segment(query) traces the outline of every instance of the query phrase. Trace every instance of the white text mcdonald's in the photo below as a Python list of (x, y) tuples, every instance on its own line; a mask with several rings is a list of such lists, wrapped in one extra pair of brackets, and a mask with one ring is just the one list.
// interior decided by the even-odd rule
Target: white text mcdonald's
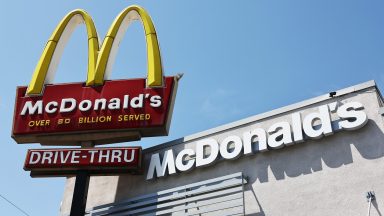
[[(75, 10), (67, 14), (58, 25), (49, 39), (38, 63), (29, 86), (17, 87), (12, 136), (18, 143), (29, 143), (77, 145), (83, 141), (91, 141), (96, 144), (105, 144), (139, 139), (145, 136), (154, 136), (167, 135), (177, 89), (178, 77), (164, 77), (156, 32), (151, 19), (145, 10), (138, 6), (130, 6), (122, 11), (113, 22), (100, 47), (99, 40), (95, 26), (91, 17), (84, 10)], [(148, 69), (147, 78), (141, 78), (122, 80), (108, 80), (120, 41), (123, 37), (128, 25), (135, 20), (141, 20), (143, 24), (147, 46)], [(62, 50), (74, 29), (81, 23), (85, 23), (88, 37), (88, 70), (86, 83), (52, 84), (57, 65), (61, 57)]]

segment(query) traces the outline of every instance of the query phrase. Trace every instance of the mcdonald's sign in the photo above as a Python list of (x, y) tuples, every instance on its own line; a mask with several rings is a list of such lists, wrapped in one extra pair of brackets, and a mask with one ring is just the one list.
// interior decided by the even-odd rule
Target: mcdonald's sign
[[(157, 36), (152, 20), (145, 10), (139, 6), (130, 6), (122, 11), (113, 22), (103, 42), (100, 47), (98, 37), (94, 23), (89, 14), (83, 10), (78, 9), (67, 14), (58, 25), (49, 39), (28, 86), (17, 87), (12, 136), (18, 143), (40, 143), (44, 145), (78, 145), (83, 141), (91, 141), (95, 144), (103, 144), (127, 141), (140, 139), (141, 137), (167, 135), (177, 88), (178, 76), (164, 77)], [(109, 76), (119, 44), (129, 24), (136, 20), (141, 20), (144, 28), (147, 50), (148, 70), (146, 78), (119, 80), (109, 80)], [(85, 23), (88, 37), (88, 70), (86, 82), (58, 84), (53, 84), (53, 78), (64, 47), (75, 28), (81, 23)]]

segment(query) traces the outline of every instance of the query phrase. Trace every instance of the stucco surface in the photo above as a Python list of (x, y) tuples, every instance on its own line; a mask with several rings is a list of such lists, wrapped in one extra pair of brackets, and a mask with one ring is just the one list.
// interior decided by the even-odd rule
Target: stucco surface
[[(365, 192), (373, 190), (376, 195), (376, 199), (373, 203), (371, 212), (372, 216), (384, 214), (384, 126), (383, 117), (379, 113), (381, 98), (375, 86), (355, 92), (352, 92), (339, 97), (330, 98), (280, 114), (211, 134), (170, 146), (165, 144), (163, 148), (146, 150), (144, 155), (145, 167), (145, 175), (126, 175), (102, 177), (92, 177), (90, 182), (87, 209), (104, 204), (116, 202), (132, 197), (208, 179), (230, 174), (241, 171), (248, 177), (248, 183), (245, 187), (245, 207), (246, 215), (258, 216), (267, 215), (315, 215), (346, 215), (351, 216), (366, 215), (368, 206), (365, 196)], [(230, 135), (241, 135), (244, 131), (260, 127), (266, 129), (274, 123), (282, 121), (291, 121), (290, 113), (299, 112), (304, 115), (311, 112), (316, 112), (318, 106), (331, 103), (336, 101), (341, 104), (348, 102), (355, 101), (362, 103), (369, 120), (365, 127), (352, 131), (342, 131), (336, 132), (332, 135), (315, 140), (309, 140), (279, 149), (265, 152), (257, 152), (251, 155), (232, 160), (220, 160), (209, 166), (148, 181), (145, 177), (151, 154), (159, 151), (161, 156), (165, 150), (172, 148), (175, 154), (185, 148), (195, 148), (196, 141), (207, 138), (213, 138), (219, 141)], [(66, 216), (69, 212), (74, 182), (74, 178), (68, 178), (61, 208), (61, 214)], [(334, 113), (331, 118), (336, 118)]]

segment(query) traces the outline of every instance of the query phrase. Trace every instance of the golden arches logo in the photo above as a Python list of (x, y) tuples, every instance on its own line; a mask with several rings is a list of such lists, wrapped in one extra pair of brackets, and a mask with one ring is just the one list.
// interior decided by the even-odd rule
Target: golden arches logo
[(115, 19), (111, 25), (100, 48), (97, 32), (93, 21), (90, 15), (83, 10), (78, 9), (69, 13), (63, 18), (54, 31), (48, 41), (45, 47), (42, 55), (36, 67), (30, 83), (27, 90), (27, 95), (40, 95), (43, 90), (44, 84), (48, 84), (52, 82), (57, 66), (66, 43), (74, 30), (80, 24), (85, 22), (88, 39), (88, 70), (86, 84), (87, 86), (96, 85), (102, 85), (104, 81), (109, 76), (117, 51), (119, 42), (123, 37), (127, 28), (132, 21), (141, 20), (144, 28), (145, 35), (147, 46), (147, 59), (148, 63), (147, 82), (147, 86), (152, 87), (163, 86), (163, 73), (159, 47), (156, 32), (152, 20), (146, 11), (141, 6), (133, 5), (123, 10)]

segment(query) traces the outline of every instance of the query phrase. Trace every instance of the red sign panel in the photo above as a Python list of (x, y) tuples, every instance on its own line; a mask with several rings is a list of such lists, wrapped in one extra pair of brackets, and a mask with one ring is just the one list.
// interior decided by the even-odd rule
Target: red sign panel
[(134, 140), (139, 139), (144, 136), (152, 136), (167, 135), (170, 121), (170, 112), (172, 112), (177, 83), (175, 77), (165, 77), (165, 86), (157, 88), (146, 88), (146, 79), (138, 79), (105, 81), (104, 85), (100, 86), (87, 87), (82, 83), (77, 83), (46, 85), (42, 96), (25, 96), (27, 87), (18, 87), (17, 90), (12, 137), (19, 143), (26, 143), (37, 142), (43, 144), (63, 144), (77, 145), (82, 141), (91, 141), (95, 144), (102, 144)]
[(141, 167), (141, 147), (124, 147), (120, 148), (91, 148), (87, 149), (83, 148), (63, 149), (42, 149), (28, 150), (24, 166), (24, 170), (28, 171), (32, 171), (32, 174), (39, 175), (68, 175), (76, 173), (79, 170), (86, 170), (92, 174), (102, 173), (104, 174), (110, 172), (110, 173), (125, 172), (139, 172)]

